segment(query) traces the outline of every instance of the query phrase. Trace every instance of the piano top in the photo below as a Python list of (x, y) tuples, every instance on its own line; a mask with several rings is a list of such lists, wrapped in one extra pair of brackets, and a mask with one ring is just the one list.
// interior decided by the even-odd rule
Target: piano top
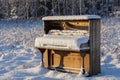
[(43, 21), (56, 20), (87, 20), (96, 19), (100, 19), (101, 17), (97, 15), (70, 15), (66, 16), (47, 16), (42, 18)]

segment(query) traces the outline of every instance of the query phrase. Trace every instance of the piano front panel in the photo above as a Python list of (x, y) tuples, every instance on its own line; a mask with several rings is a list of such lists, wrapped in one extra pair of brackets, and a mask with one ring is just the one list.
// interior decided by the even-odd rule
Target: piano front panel
[[(59, 50), (61, 51), (57, 50), (53, 50), (51, 49), (50, 53), (46, 52), (45, 53), (47, 56), (44, 56), (44, 59), (47, 59), (45, 61), (45, 65), (47, 68), (56, 69), (60, 69), (71, 72), (76, 73), (80, 73), (81, 72), (82, 64), (82, 55), (81, 57), (80, 52), (63, 51)], [(90, 62), (89, 58), (90, 59), (89, 53), (87, 53), (84, 58), (84, 64), (85, 72), (89, 73), (90, 64), (89, 60)], [(50, 65), (49, 65), (47, 61), (51, 62), (50, 63)], [(48, 56), (48, 53), (50, 55)], [(50, 57), (51, 58), (47, 58), (49, 57)]]

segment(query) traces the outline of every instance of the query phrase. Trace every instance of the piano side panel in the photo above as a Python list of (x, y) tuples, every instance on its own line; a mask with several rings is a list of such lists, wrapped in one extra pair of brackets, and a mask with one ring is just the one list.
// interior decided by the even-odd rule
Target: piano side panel
[(100, 39), (101, 41), (100, 36), (100, 20), (91, 20), (90, 23), (90, 73), (91, 75), (95, 75), (99, 73), (100, 73)]

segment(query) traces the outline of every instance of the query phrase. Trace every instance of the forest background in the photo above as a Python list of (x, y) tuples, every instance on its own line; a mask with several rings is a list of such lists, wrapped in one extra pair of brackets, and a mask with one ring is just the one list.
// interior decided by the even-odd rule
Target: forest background
[(40, 18), (44, 16), (53, 15), (74, 15), (91, 14), (96, 14), (104, 17), (105, 16), (115, 16), (118, 12), (119, 14), (120, 5), (120, 1), (118, 0), (0, 0), (0, 19), (25, 19)]

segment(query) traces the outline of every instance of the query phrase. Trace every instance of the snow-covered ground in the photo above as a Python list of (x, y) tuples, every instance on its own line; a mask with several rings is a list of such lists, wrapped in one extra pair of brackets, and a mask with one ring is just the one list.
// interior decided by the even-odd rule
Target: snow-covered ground
[(34, 39), (39, 36), (41, 36), (44, 34), (42, 24), (39, 20), (35, 21), (0, 21), (0, 80), (57, 80), (55, 79), (60, 80), (119, 80), (120, 78), (120, 18), (109, 18), (107, 19), (102, 19), (101, 36), (101, 74), (95, 76), (89, 77), (83, 77), (82, 75), (76, 74), (65, 73), (54, 71), (48, 70), (41, 67), (41, 55), (39, 51), (34, 48)]

